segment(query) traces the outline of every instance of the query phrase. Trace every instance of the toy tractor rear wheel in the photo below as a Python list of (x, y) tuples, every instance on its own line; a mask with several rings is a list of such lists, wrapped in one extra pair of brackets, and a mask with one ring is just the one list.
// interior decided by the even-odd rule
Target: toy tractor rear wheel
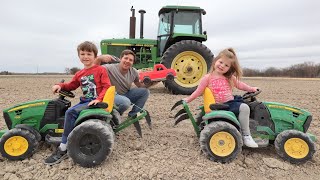
[(10, 160), (22, 160), (27, 158), (33, 155), (38, 146), (38, 142), (35, 135), (30, 131), (25, 129), (15, 128), (13, 128), (7, 132), (1, 137), (0, 146), (0, 151), (2, 155), (2, 156)]
[(170, 46), (165, 52), (161, 60), (161, 63), (168, 68), (176, 69), (175, 70), (177, 74), (176, 78), (172, 81), (164, 81), (165, 87), (174, 94), (179, 94), (188, 95), (192, 93), (197, 87), (199, 83), (201, 78), (207, 73), (211, 65), (213, 57), (212, 53), (206, 46), (199, 42), (192, 40), (182, 40)]
[(114, 134), (112, 129), (110, 125), (103, 121), (95, 119), (96, 120), (88, 120), (77, 126), (74, 129), (70, 134), (68, 138), (67, 148), (69, 157), (73, 158), (73, 161), (83, 167), (93, 167), (102, 163), (107, 157), (111, 153), (114, 142)]
[(304, 163), (309, 160), (312, 159), (313, 155), (315, 152), (315, 146), (311, 138), (304, 133), (296, 130), (288, 130), (281, 132), (276, 138), (275, 143), (274, 141), (276, 151), (279, 156), (285, 160), (290, 162), (294, 164), (300, 164)]
[(204, 153), (210, 160), (218, 162), (225, 163), (229, 162), (236, 158), (237, 154), (241, 153), (241, 148), (243, 144), (240, 132), (232, 125), (229, 123), (221, 121), (213, 122), (207, 125), (203, 129), (200, 134), (200, 144), (201, 148)]

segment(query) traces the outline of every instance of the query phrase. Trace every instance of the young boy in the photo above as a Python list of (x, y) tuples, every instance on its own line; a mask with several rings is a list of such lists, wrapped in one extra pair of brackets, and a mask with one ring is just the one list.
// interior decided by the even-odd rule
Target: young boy
[(104, 67), (93, 64), (97, 56), (98, 50), (96, 46), (92, 42), (85, 41), (77, 47), (78, 56), (81, 62), (84, 66), (84, 68), (76, 73), (70, 82), (66, 83), (60, 83), (52, 87), (53, 94), (54, 93), (58, 92), (62, 89), (67, 91), (71, 91), (77, 89), (80, 85), (84, 95), (80, 97), (80, 103), (68, 109), (65, 114), (64, 129), (62, 136), (62, 141), (60, 145), (52, 155), (45, 159), (45, 164), (52, 165), (58, 163), (67, 158), (67, 138), (70, 133), (74, 127), (75, 120), (76, 120), (82, 110), (87, 108), (87, 106), (94, 105), (102, 101), (106, 91), (111, 85), (108, 75)]

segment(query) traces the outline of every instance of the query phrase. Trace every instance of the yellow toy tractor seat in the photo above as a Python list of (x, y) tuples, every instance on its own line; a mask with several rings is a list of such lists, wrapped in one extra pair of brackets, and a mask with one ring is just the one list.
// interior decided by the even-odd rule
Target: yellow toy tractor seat
[(205, 113), (208, 113), (214, 110), (227, 110), (229, 109), (229, 105), (223, 104), (216, 104), (215, 99), (213, 95), (211, 90), (207, 87), (206, 87), (203, 94), (204, 102), (204, 109)]

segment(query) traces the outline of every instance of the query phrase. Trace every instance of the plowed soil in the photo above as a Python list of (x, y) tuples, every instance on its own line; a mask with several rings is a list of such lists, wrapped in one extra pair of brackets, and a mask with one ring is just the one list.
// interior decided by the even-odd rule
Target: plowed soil
[[(117, 133), (114, 148), (108, 159), (98, 166), (93, 168), (84, 168), (74, 163), (70, 157), (59, 164), (52, 166), (44, 165), (43, 160), (52, 153), (53, 148), (45, 143), (41, 143), (36, 153), (30, 158), (20, 161), (10, 161), (0, 156), (0, 179), (8, 180), (25, 179), (67, 179), (71, 180), (78, 179), (171, 179), (273, 179), (320, 179), (320, 164), (319, 141), (316, 142), (316, 151), (312, 160), (300, 165), (291, 164), (278, 156), (273, 145), (259, 149), (252, 149), (244, 148), (234, 161), (226, 164), (217, 163), (209, 160), (201, 152), (198, 139), (189, 120), (183, 121), (174, 127), (173, 113), (169, 111), (172, 105), (186, 96), (180, 95), (171, 95), (160, 82), (155, 86), (150, 88), (150, 97), (145, 107), (150, 112), (152, 120), (152, 130), (149, 129), (145, 121), (141, 121), (143, 138), (139, 137), (133, 125)], [(244, 82), (250, 85), (261, 87), (262, 93), (257, 97), (261, 101), (273, 101), (293, 105), (310, 111), (313, 115), (313, 120), (308, 131), (320, 138), (320, 125), (319, 121), (320, 113), (320, 79), (254, 78), (243, 78)], [(70, 80), (72, 76), (0, 76), (0, 125), (1, 129), (6, 127), (2, 113), (2, 109), (24, 102), (39, 99), (52, 99), (57, 97), (51, 93), (51, 86), (63, 79)], [(197, 112), (196, 108), (203, 102), (200, 96), (190, 104), (191, 112)], [(71, 100), (73, 104), (77, 103), (81, 92), (77, 89), (75, 98)], [(244, 94), (236, 90), (234, 94)]]

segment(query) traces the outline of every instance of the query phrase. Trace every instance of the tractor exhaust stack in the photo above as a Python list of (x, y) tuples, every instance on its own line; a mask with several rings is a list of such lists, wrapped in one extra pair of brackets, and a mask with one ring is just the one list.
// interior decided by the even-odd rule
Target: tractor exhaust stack
[(141, 13), (140, 26), (140, 39), (143, 39), (143, 32), (144, 18), (144, 13), (146, 13), (146, 11), (144, 10), (139, 10), (140, 15)]
[(135, 39), (135, 34), (136, 24), (135, 9), (133, 9), (133, 5), (130, 10), (132, 11), (132, 16), (130, 18), (130, 23), (129, 34), (129, 38), (131, 39)]

